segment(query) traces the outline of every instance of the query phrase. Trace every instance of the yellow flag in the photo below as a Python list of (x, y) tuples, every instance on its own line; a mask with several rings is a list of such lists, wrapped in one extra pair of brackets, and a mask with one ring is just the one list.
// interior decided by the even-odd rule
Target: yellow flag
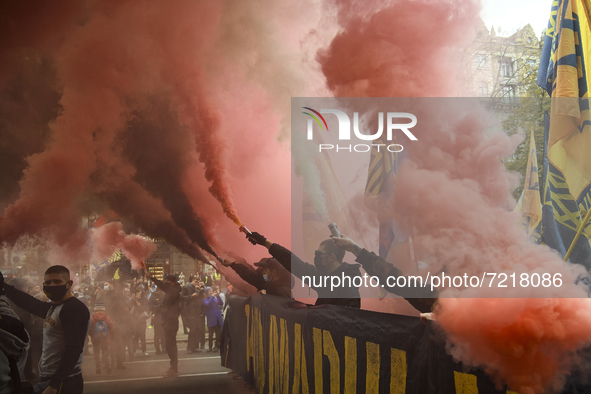
[(525, 181), (524, 189), (515, 210), (521, 212), (522, 216), (521, 224), (529, 236), (531, 240), (537, 243), (541, 242), (541, 231), (542, 209), (539, 184), (537, 158), (533, 128), (532, 127), (530, 138), (530, 146)]

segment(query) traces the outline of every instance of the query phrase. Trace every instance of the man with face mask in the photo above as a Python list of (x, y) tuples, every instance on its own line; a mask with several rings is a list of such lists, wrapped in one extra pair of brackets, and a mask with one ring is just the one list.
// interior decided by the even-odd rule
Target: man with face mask
[[(336, 247), (332, 239), (328, 239), (321, 242), (318, 249), (315, 251), (314, 266), (303, 261), (286, 248), (278, 244), (272, 242), (260, 234), (256, 232), (246, 236), (251, 243), (265, 246), (273, 257), (287, 270), (300, 279), (304, 276), (319, 277), (327, 275), (338, 276), (344, 275), (349, 277), (360, 276), (359, 264), (350, 264), (342, 262), (346, 251)], [(358, 288), (353, 286), (341, 286), (332, 291), (330, 286), (312, 287), (318, 293), (318, 298), (315, 305), (331, 304), (355, 308), (360, 308), (361, 304), (360, 296)]]
[(225, 266), (230, 267), (245, 281), (255, 287), (261, 292), (280, 297), (291, 298), (291, 275), (275, 258), (264, 258), (254, 264), (257, 268), (256, 271), (242, 264), (225, 260), (221, 264)]
[(85, 340), (89, 329), (90, 315), (88, 308), (70, 292), (73, 283), (68, 269), (64, 266), (56, 265), (48, 268), (44, 274), (43, 291), (51, 302), (43, 302), (9, 285), (4, 286), (7, 295), (15, 304), (36, 316), (46, 318), (43, 327), (43, 346), (39, 369), (40, 380), (35, 387), (35, 393), (52, 394), (59, 392), (64, 393), (83, 393), (83, 381), (81, 367)]

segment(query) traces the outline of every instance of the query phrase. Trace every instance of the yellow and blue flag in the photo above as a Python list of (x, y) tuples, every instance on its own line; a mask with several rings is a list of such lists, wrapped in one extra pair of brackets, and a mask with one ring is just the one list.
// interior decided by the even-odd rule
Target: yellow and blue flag
[(97, 264), (95, 262), (94, 264), (97, 270), (101, 270), (105, 268), (110, 264), (117, 261), (120, 261), (122, 256), (122, 251), (120, 250), (116, 250), (109, 258)]
[(398, 163), (396, 160), (396, 153), (386, 151), (384, 142), (381, 137), (376, 144), (372, 144), (371, 155), (369, 164), (367, 181), (365, 192), (365, 200), (368, 207), (378, 213), (378, 219), (380, 224), (379, 231), (379, 256), (385, 259), (388, 255), (391, 245), (395, 238), (394, 225), (393, 218), (385, 217), (379, 213), (379, 208), (373, 203), (380, 193), (385, 192), (389, 184), (393, 184), (397, 172), (396, 167)]
[[(546, 34), (537, 83), (551, 95), (551, 113), (546, 120), (544, 169), (545, 175), (543, 215), (542, 221), (544, 242), (564, 255), (571, 244), (585, 214), (591, 206), (591, 122), (589, 111), (589, 82), (591, 58), (591, 34), (590, 11), (591, 0), (554, 0), (550, 20)], [(578, 241), (570, 257), (569, 261), (591, 267), (591, 247), (589, 241), (591, 225), (587, 222), (583, 235)]]
[(540, 193), (536, 148), (533, 129), (532, 127), (530, 138), (530, 146), (524, 188), (515, 210), (521, 213), (521, 224), (531, 240), (536, 243), (541, 243), (542, 207)]
[[(403, 152), (390, 152), (384, 148), (388, 142), (382, 136), (372, 146), (365, 192), (365, 202), (368, 207), (376, 212), (379, 223), (379, 256), (390, 262), (403, 272), (413, 273), (417, 270), (412, 243), (412, 239), (407, 231), (403, 231), (396, 226), (396, 222), (389, 214), (385, 214), (380, 207), (382, 198), (388, 199), (392, 192), (395, 185), (398, 168), (403, 159)], [(389, 294), (383, 289), (379, 287), (379, 299), (384, 298)]]

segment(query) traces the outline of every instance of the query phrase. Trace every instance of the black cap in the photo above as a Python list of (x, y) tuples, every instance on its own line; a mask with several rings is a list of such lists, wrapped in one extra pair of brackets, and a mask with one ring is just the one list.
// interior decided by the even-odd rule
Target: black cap
[(276, 259), (272, 258), (264, 258), (257, 262), (253, 264), (258, 268), (264, 269), (265, 268), (273, 269), (277, 271), (282, 267), (281, 265)]

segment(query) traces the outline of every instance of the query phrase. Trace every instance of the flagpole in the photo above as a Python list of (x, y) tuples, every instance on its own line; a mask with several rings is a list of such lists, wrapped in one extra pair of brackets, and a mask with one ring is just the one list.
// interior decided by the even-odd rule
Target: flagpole
[(564, 257), (563, 261), (567, 261), (573, 249), (581, 234), (591, 215), (591, 207), (590, 207), (579, 228), (567, 252)]

